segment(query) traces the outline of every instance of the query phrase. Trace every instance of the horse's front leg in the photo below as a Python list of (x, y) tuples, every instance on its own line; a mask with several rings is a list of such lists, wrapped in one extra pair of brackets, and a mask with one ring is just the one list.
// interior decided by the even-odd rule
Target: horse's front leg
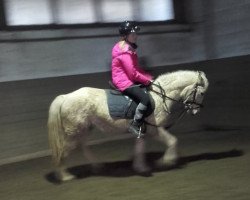
[(141, 173), (147, 173), (151, 170), (150, 169), (147, 165), (145, 159), (145, 139), (143, 138), (136, 138), (135, 144), (134, 157), (133, 164), (133, 168), (136, 172)]
[(164, 127), (159, 127), (158, 130), (158, 137), (167, 147), (162, 158), (158, 161), (158, 164), (162, 166), (171, 166), (176, 164), (177, 162), (178, 157), (177, 148), (178, 141), (177, 138), (168, 131), (163, 128)]

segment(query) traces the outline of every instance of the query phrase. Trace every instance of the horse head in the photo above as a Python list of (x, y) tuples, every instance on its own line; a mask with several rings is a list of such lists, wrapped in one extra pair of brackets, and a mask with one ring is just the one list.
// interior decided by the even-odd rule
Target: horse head
[(196, 115), (200, 110), (203, 106), (202, 101), (203, 103), (204, 95), (208, 87), (208, 81), (204, 73), (205, 72), (198, 71), (197, 74), (197, 78), (195, 82), (194, 80), (194, 83), (185, 87), (181, 93), (181, 95), (180, 95), (187, 111), (187, 113), (189, 113), (193, 115)]
[[(194, 115), (198, 113), (203, 106), (202, 104), (204, 96), (209, 84), (204, 72), (198, 71), (199, 72), (193, 71), (183, 70), (165, 74), (160, 76), (153, 84), (157, 90), (157, 91), (153, 89), (152, 91), (160, 96), (165, 103), (165, 99), (168, 99), (183, 105), (187, 112)], [(169, 95), (174, 91), (176, 91), (174, 96)]]

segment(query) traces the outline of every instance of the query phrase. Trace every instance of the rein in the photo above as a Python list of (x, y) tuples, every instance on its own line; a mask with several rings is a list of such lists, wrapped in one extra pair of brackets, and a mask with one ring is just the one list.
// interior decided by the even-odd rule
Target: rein
[(152, 89), (149, 90), (160, 96), (162, 99), (165, 106), (165, 111), (170, 114), (172, 113), (170, 112), (168, 107), (166, 103), (166, 99), (167, 99), (171, 100), (180, 104), (182, 104), (184, 103), (180, 101), (172, 98), (168, 96), (167, 96), (165, 91), (160, 84), (161, 83), (156, 84), (154, 83), (150, 84), (153, 85), (157, 87), (160, 91), (161, 92), (156, 91)]

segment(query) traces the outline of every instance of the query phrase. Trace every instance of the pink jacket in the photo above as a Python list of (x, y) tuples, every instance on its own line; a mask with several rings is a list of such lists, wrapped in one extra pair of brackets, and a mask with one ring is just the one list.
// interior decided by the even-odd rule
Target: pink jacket
[(152, 79), (151, 75), (147, 73), (138, 66), (138, 58), (137, 54), (128, 44), (123, 41), (122, 41), (120, 42), (119, 42), (113, 47), (112, 52), (112, 81), (115, 86), (121, 91), (123, 91), (132, 85), (136, 83), (140, 83), (144, 85), (148, 85)]

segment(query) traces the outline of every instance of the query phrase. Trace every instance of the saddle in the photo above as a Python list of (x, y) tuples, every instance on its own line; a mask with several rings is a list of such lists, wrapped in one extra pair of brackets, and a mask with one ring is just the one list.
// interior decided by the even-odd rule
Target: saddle
[[(107, 99), (108, 108), (110, 116), (114, 118), (129, 119), (133, 119), (135, 112), (136, 109), (138, 105), (138, 103), (134, 101), (130, 98), (121, 93), (120, 91), (115, 88), (111, 82), (110, 83), (112, 89), (106, 89)], [(150, 98), (150, 103), (151, 103), (150, 107), (145, 115), (145, 117), (149, 116), (154, 110), (155, 106), (154, 101), (150, 94), (148, 92), (148, 91), (147, 87), (143, 87), (144, 91), (149, 94)]]

